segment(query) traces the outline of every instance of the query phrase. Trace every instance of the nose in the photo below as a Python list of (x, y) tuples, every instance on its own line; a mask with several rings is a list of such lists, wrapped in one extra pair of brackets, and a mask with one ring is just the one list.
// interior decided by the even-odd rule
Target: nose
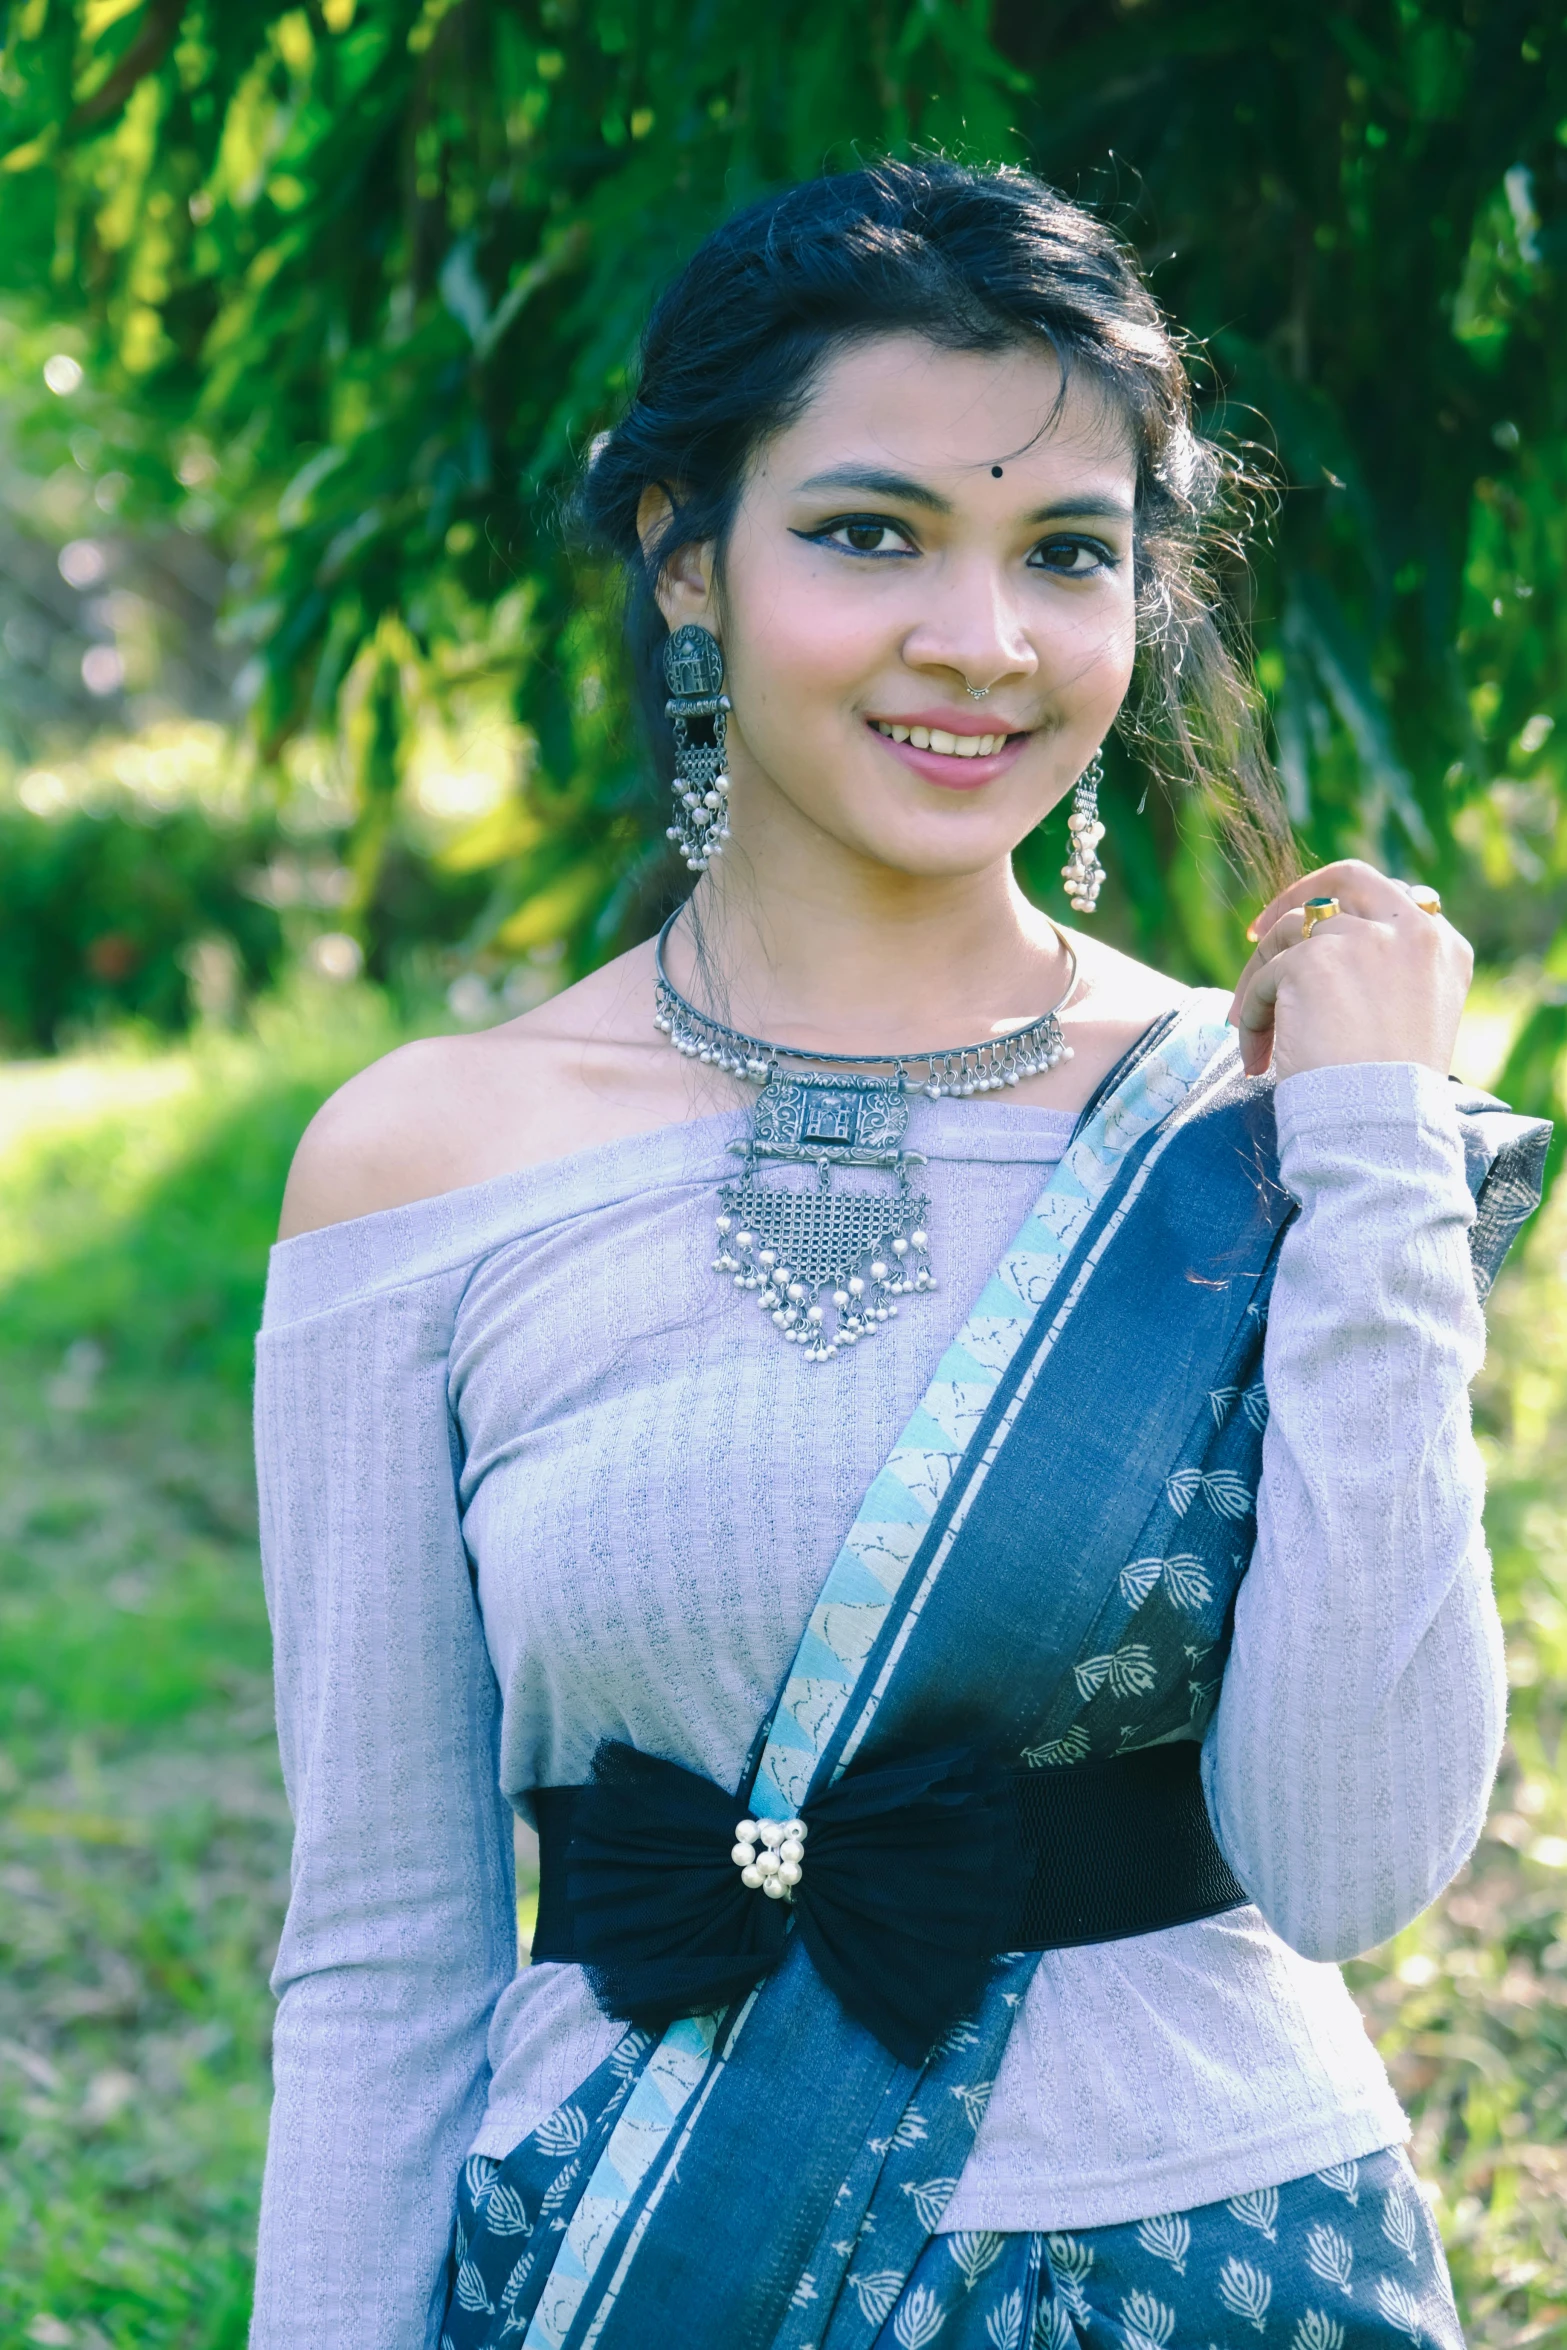
[(920, 617), (903, 642), (903, 658), (910, 668), (926, 672), (941, 670), (954, 674), (978, 697), (999, 683), (1032, 677), (1038, 672), (1039, 659), (1004, 571), (980, 557), (966, 562), (943, 565), (939, 579), (926, 574), (921, 586), (930, 585)]

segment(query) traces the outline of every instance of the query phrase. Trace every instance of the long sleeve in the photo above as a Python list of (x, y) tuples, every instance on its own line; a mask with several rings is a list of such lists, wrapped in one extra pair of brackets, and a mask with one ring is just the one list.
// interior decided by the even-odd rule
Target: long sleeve
[(252, 2350), (425, 2350), (437, 2340), (458, 2171), (484, 2111), (488, 2019), (517, 1962), (509, 1809), (496, 1784), (500, 1706), (459, 1527), (446, 1365), (461, 1277), (452, 1273), (366, 1293), (264, 1328), (258, 1354), (257, 1435), (264, 1570), (274, 1632), (281, 1750), (296, 1830), (289, 1909), (276, 1968), (275, 2101), (264, 2186)]
[(1339, 1960), (1376, 1944), (1418, 1915), (1464, 1862), (1482, 1826), (1506, 1718), (1502, 1642), (1482, 1530), (1483, 1472), (1471, 1431), (1468, 1389), (1485, 1347), (1466, 1238), (1474, 1215), (1449, 1086), (1415, 1064), (1368, 1064), (1309, 1071), (1277, 1088), (1281, 1170), (1301, 1209), (1282, 1245), (1264, 1352), (1268, 1407), (1255, 1553), (1238, 1597), (1233, 1646), (1203, 1762), (1210, 1813), (1229, 1861), (1278, 1935), (1307, 1957)]

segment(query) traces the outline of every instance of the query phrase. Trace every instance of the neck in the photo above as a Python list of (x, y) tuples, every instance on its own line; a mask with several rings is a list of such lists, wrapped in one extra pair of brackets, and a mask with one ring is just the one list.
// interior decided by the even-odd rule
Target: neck
[(791, 877), (798, 886), (773, 889), (731, 857), (701, 880), (669, 940), (666, 959), (672, 981), (702, 1009), (754, 1036), (829, 1051), (868, 1054), (974, 1042), (1042, 1015), (1058, 1002), (1068, 985), (1072, 960), (1052, 922), (1025, 898), (1008, 863), (973, 874), (930, 879), (873, 868), (863, 874), (826, 855), (815, 872)]

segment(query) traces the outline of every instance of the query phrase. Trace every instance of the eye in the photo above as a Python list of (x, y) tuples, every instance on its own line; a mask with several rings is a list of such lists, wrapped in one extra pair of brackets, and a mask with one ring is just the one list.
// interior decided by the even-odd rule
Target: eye
[(870, 557), (907, 556), (915, 552), (909, 533), (902, 525), (875, 516), (847, 516), (822, 525), (819, 529), (802, 534), (818, 544), (829, 545), (857, 555)]
[(1075, 535), (1053, 537), (1038, 543), (1028, 557), (1028, 566), (1049, 571), (1059, 576), (1086, 578), (1100, 572), (1116, 568), (1119, 559), (1111, 549), (1096, 539)]

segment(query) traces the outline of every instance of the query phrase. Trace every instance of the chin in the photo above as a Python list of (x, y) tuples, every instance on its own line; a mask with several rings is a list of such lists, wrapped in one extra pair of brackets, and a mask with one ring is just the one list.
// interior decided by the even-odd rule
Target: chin
[(917, 880), (936, 881), (963, 879), (989, 871), (1007, 862), (1023, 833), (967, 825), (944, 830), (934, 838), (928, 829), (910, 830), (899, 826), (853, 836), (835, 834), (845, 847), (879, 868)]
[(818, 818), (824, 830), (850, 850), (890, 870), (928, 880), (955, 879), (987, 871), (1005, 862), (1038, 820), (1032, 811), (955, 802), (950, 808), (911, 810), (905, 807), (856, 808), (852, 823), (833, 822), (833, 812), (823, 811)]

